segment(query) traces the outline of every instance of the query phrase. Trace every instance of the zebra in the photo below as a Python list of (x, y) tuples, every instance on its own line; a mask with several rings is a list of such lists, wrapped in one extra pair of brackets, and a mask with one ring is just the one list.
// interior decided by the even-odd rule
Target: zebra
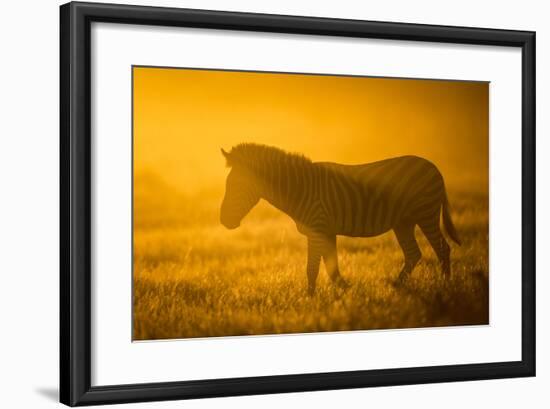
[(251, 143), (243, 143), (233, 147), (229, 153), (221, 149), (227, 165), (231, 169), (227, 177), (225, 192), (220, 211), (220, 223), (228, 229), (238, 228), (242, 220), (261, 198), (288, 215), (295, 221), (298, 231), (307, 237), (307, 290), (310, 295), (314, 294), (321, 261), (325, 262), (326, 270), (333, 284), (342, 289), (348, 288), (349, 284), (340, 274), (337, 256), (337, 235), (356, 237), (372, 237), (393, 230), (404, 255), (404, 263), (395, 284), (402, 284), (411, 273), (421, 258), (421, 253), (415, 237), (415, 226), (418, 225), (438, 257), (443, 275), (448, 278), (451, 274), (450, 247), (440, 229), (440, 214), (447, 233), (456, 244), (461, 244), (449, 212), (449, 203), (442, 175), (432, 162), (417, 156), (402, 156), (364, 164), (350, 165), (328, 162), (314, 162), (302, 155), (287, 152), (275, 147)]

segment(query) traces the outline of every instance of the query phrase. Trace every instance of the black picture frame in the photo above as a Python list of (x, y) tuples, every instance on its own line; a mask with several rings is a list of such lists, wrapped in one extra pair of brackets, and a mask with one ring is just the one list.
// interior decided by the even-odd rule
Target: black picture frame
[[(60, 401), (69, 406), (275, 393), (502, 378), (535, 376), (535, 32), (334, 19), (122, 5), (73, 2), (60, 6), (60, 317)], [(91, 386), (91, 144), (90, 34), (92, 22), (241, 30), (245, 31), (319, 35), (515, 47), (521, 48), (522, 56), (522, 319), (522, 357), (520, 361), (390, 369), (190, 381), (98, 386)]]

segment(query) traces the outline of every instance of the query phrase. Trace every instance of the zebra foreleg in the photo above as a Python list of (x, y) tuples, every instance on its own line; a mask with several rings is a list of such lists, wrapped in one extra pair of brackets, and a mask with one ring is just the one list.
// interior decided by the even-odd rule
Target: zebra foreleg
[(415, 224), (407, 224), (394, 228), (394, 231), (399, 244), (404, 254), (404, 265), (397, 279), (397, 283), (401, 283), (405, 281), (421, 258), (421, 253), (414, 234)]
[(340, 274), (338, 265), (337, 250), (337, 245), (336, 236), (335, 235), (326, 238), (326, 242), (323, 248), (323, 253), (322, 253), (327, 272), (333, 284), (342, 289), (347, 289), (350, 285), (344, 280)]
[(315, 236), (311, 235), (313, 236), (308, 236), (308, 246), (307, 267), (308, 289), (308, 293), (311, 297), (315, 293), (316, 283), (319, 272), (320, 263), (324, 241), (322, 237)]

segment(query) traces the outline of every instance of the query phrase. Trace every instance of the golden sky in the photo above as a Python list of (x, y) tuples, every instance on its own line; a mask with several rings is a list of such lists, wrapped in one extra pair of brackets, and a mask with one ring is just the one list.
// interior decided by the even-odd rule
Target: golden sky
[(446, 81), (312, 75), (134, 67), (134, 172), (147, 171), (158, 174), (170, 184), (187, 193), (223, 189), (227, 172), (220, 148), (230, 149), (233, 145), (243, 142), (262, 143), (305, 154), (315, 161), (331, 161), (345, 163), (363, 163), (406, 154), (415, 154), (433, 161), (440, 169), (448, 184), (477, 183), (486, 187), (488, 176), (488, 121), (489, 84), (480, 82)]

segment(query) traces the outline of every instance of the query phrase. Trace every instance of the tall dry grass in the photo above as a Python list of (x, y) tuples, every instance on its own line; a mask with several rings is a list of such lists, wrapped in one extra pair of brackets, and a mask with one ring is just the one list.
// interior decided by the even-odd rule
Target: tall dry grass
[[(459, 189), (449, 189), (453, 218), (463, 242), (461, 247), (452, 244), (452, 277), (446, 281), (441, 275), (435, 254), (419, 230), (417, 236), (424, 257), (405, 285), (397, 287), (392, 284), (401, 267), (403, 255), (391, 232), (378, 237), (361, 239), (338, 237), (340, 272), (353, 285), (344, 293), (332, 287), (322, 266), (316, 294), (312, 297), (306, 295), (306, 239), (298, 233), (292, 219), (261, 203), (243, 222), (239, 229), (232, 231), (225, 230), (218, 222), (218, 208), (223, 192), (204, 192), (198, 197), (187, 197), (166, 187), (152, 175), (147, 175), (136, 188), (134, 202), (133, 339), (138, 340), (285, 333), (403, 328), (487, 324), (489, 320), (488, 247), (488, 199), (486, 194)], [(150, 197), (147, 187), (149, 183), (155, 183), (155, 196)]]

